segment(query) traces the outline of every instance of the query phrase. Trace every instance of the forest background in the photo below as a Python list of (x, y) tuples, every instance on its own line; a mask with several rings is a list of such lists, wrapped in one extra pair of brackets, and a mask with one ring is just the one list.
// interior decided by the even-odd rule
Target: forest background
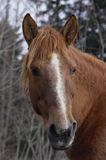
[(19, 87), (19, 82), (20, 70), (22, 62), (24, 57), (27, 52), (27, 45), (23, 39), (22, 30), (22, 20), (26, 13), (30, 13), (36, 21), (39, 26), (40, 27), (46, 24), (50, 24), (56, 29), (60, 30), (63, 25), (66, 21), (72, 14), (76, 14), (79, 24), (79, 33), (77, 38), (74, 44), (75, 47), (79, 48), (83, 51), (93, 55), (102, 60), (106, 62), (106, 1), (104, 0), (14, 0), (0, 0), (0, 64), (0, 160), (59, 160), (59, 159), (63, 160), (67, 159), (63, 151), (54, 151), (51, 147), (49, 143), (48, 137), (46, 132), (42, 126), (37, 120), (33, 110), (26, 94), (21, 94)]

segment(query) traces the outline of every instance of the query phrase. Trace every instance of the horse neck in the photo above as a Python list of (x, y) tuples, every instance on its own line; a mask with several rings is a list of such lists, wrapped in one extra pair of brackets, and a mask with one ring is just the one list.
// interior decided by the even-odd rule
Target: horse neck
[(106, 64), (103, 62), (99, 60), (98, 60), (92, 56), (85, 54), (78, 50), (74, 48), (71, 48), (71, 52), (70, 52), (72, 57), (76, 63), (77, 67), (77, 74), (73, 79), (73, 80), (75, 84), (75, 97), (73, 101), (74, 114), (76, 115), (76, 118), (79, 123), (78, 125), (80, 126), (89, 113), (92, 108), (94, 111), (96, 106), (96, 110), (99, 106), (97, 105), (101, 103), (99, 102), (101, 97), (105, 99), (106, 95)]

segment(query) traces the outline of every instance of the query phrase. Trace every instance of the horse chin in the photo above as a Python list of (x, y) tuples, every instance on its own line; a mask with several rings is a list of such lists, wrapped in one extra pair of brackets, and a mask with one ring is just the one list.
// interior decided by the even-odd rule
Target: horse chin
[(70, 145), (62, 146), (58, 146), (54, 145), (56, 146), (52, 145), (52, 148), (56, 150), (66, 150), (70, 148), (72, 146)]
[(63, 145), (58, 142), (55, 144), (52, 142), (51, 143), (52, 148), (56, 150), (66, 150), (72, 147), (73, 141), (74, 141), (74, 137), (73, 137), (68, 144), (65, 144)]

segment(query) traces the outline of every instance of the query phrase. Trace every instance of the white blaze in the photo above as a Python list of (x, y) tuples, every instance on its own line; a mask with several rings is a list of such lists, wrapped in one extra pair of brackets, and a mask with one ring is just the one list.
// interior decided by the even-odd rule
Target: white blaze
[(57, 99), (59, 106), (59, 111), (62, 117), (62, 122), (63, 120), (62, 124), (65, 130), (66, 129), (69, 127), (69, 123), (67, 118), (66, 107), (66, 101), (64, 93), (64, 85), (61, 73), (60, 62), (57, 54), (55, 53), (52, 54), (51, 62), (52, 68), (53, 68), (56, 79), (56, 81), (54, 85), (55, 87), (55, 91), (57, 95)]

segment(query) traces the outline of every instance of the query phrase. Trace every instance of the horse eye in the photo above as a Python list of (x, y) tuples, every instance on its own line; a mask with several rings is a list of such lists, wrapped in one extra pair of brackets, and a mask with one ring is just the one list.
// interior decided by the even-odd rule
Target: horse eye
[(70, 71), (70, 75), (72, 75), (76, 72), (76, 68), (71, 68)]
[(35, 76), (40, 76), (40, 72), (39, 68), (35, 67), (31, 69), (32, 75)]

